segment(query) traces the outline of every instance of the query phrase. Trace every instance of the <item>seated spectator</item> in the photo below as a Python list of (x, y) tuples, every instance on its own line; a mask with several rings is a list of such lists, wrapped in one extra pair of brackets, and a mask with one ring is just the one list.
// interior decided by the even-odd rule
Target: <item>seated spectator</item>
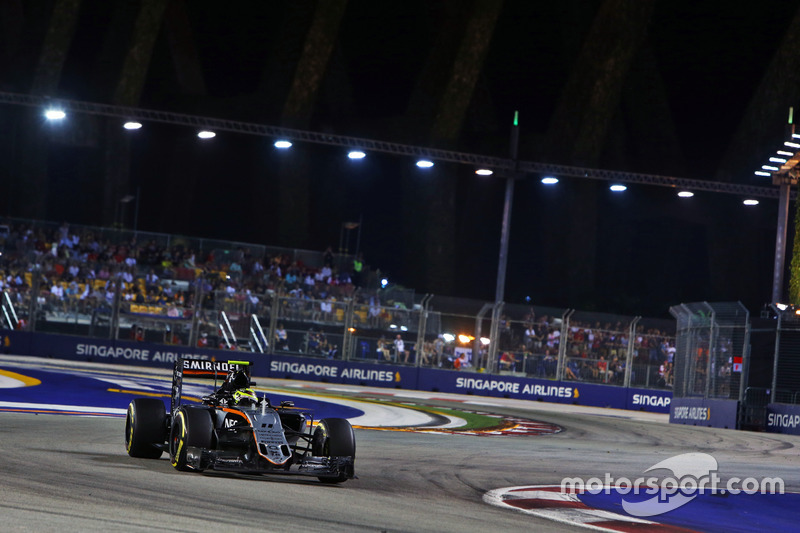
[(289, 350), (288, 341), (288, 335), (282, 324), (279, 324), (276, 330), (275, 335), (275, 343), (276, 349), (283, 350)]
[(504, 351), (501, 356), (499, 361), (500, 369), (510, 371), (516, 371), (517, 359), (514, 353), (508, 351)]
[(237, 280), (241, 280), (242, 276), (242, 266), (238, 262), (234, 261), (229, 265), (228, 271), (231, 278)]
[(608, 376), (608, 363), (602, 354), (596, 364), (597, 372), (596, 377), (602, 381), (606, 383)]
[(380, 356), (382, 356), (385, 361), (391, 361), (392, 357), (391, 353), (388, 347), (388, 341), (382, 336), (377, 342), (377, 351)]
[(307, 353), (312, 354), (317, 354), (321, 353), (321, 334), (317, 332), (312, 328), (307, 332), (306, 338), (307, 342)]
[(400, 362), (400, 357), (403, 356), (403, 363), (408, 363), (409, 352), (405, 349), (405, 345), (403, 339), (399, 333), (394, 341), (395, 351), (395, 358), (396, 362)]
[(565, 379), (576, 381), (578, 380), (578, 369), (577, 365), (574, 361), (570, 361), (570, 363), (565, 366), (565, 370), (564, 375)]
[(552, 354), (550, 349), (545, 350), (545, 355), (542, 361), (543, 368), (546, 377), (554, 377), (556, 372), (557, 365), (557, 361), (556, 357)]
[(154, 269), (150, 269), (149, 273), (145, 277), (145, 286), (147, 291), (155, 290), (158, 286), (159, 276), (155, 273)]
[(429, 365), (432, 359), (433, 351), (433, 346), (431, 342), (424, 342), (422, 348), (420, 355), (420, 363), (423, 365)]
[(624, 379), (624, 375), (625, 371), (624, 364), (620, 362), (618, 357), (613, 357), (612, 361), (609, 363), (608, 370), (608, 381), (615, 383), (621, 383)]
[(332, 303), (330, 299), (327, 299), (320, 302), (321, 319), (326, 322), (331, 321), (332, 317), (333, 308)]

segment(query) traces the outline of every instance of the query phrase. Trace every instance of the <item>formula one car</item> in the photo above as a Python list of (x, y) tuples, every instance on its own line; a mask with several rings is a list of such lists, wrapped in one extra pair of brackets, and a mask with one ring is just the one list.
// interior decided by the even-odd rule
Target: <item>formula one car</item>
[[(355, 439), (351, 424), (344, 418), (323, 418), (314, 427), (313, 416), (309, 411), (295, 408), (290, 401), (282, 401), (279, 406), (272, 406), (266, 395), (260, 398), (251, 387), (256, 384), (250, 381), (250, 361), (211, 362), (180, 358), (175, 365), (173, 373), (171, 407), (168, 415), (163, 400), (156, 398), (136, 398), (129, 404), (126, 417), (125, 442), (128, 454), (132, 457), (158, 459), (166, 450), (174, 467), (181, 471), (215, 470), (253, 474), (289, 474), (313, 476), (326, 483), (339, 483), (354, 478)], [(202, 404), (181, 404), (184, 377), (214, 379), (214, 392), (202, 398)], [(217, 379), (225, 376), (222, 385), (217, 389)]]

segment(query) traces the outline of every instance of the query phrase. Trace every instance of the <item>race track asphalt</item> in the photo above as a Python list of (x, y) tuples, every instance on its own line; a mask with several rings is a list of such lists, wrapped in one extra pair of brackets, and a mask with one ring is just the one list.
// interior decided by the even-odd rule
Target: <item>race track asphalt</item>
[(173, 470), (165, 456), (158, 460), (133, 459), (125, 453), (123, 439), (124, 418), (71, 416), (0, 412), (0, 531), (228, 531), (232, 528), (246, 528), (257, 531), (357, 531), (388, 532), (587, 531), (573, 526), (487, 505), (482, 499), (485, 492), (502, 487), (538, 484), (559, 484), (564, 477), (613, 475), (636, 478), (658, 461), (684, 452), (706, 452), (717, 458), (721, 477), (781, 476), (788, 490), (800, 491), (800, 441), (797, 437), (668, 425), (664, 416), (510, 400), (439, 395), (436, 399), (414, 399), (403, 400), (452, 407), (468, 400), (472, 408), (559, 424), (565, 431), (545, 436), (481, 436), (365, 430), (357, 430), (357, 479), (336, 486), (324, 485), (311, 478), (182, 473)]

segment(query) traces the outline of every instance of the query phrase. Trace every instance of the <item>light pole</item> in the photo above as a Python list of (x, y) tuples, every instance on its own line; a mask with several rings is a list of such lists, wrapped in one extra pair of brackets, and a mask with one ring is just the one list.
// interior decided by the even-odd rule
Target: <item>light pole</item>
[(519, 112), (515, 111), (511, 129), (510, 142), (510, 156), (512, 163), (512, 170), (505, 175), (506, 183), (502, 224), (501, 225), (501, 233), (495, 298), (492, 316), (489, 351), (486, 363), (486, 367), (490, 372), (494, 371), (500, 337), (499, 332), (500, 321), (504, 298), (509, 243), (512, 206), (515, 180), (519, 178), (518, 152), (519, 130)]
[(505, 176), (506, 182), (503, 216), (501, 231), (500, 249), (496, 285), (495, 304), (503, 301), (504, 297), (505, 283), (510, 232), (511, 215), (514, 189), (514, 183), (518, 177), (518, 144), (519, 136), (518, 111), (515, 112), (511, 130), (510, 155), (513, 164), (513, 168), (511, 172)]
[(778, 218), (774, 259), (774, 267), (771, 303), (780, 303), (782, 296), (784, 281), (784, 269), (786, 249), (787, 223), (788, 219), (790, 191), (792, 185), (797, 183), (797, 179), (788, 174), (773, 176), (773, 183), (779, 186)]
[(778, 303), (782, 300), (784, 281), (784, 272), (789, 205), (791, 198), (791, 187), (798, 184), (798, 166), (800, 158), (800, 135), (796, 134), (793, 122), (793, 108), (790, 106), (786, 134), (788, 139), (778, 151), (769, 158), (769, 162), (754, 173), (759, 176), (771, 177), (773, 184), (779, 186), (778, 218), (777, 223), (771, 303)]

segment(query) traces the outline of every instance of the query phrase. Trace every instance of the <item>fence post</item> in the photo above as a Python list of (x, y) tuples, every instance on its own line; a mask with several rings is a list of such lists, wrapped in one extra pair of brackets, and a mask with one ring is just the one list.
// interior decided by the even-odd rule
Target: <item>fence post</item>
[[(642, 316), (637, 316), (632, 321), (629, 327), (629, 333), (626, 357), (626, 363), (624, 379), (624, 387), (629, 389), (632, 375), (633, 356), (636, 334), (636, 328)], [(649, 375), (649, 367), (647, 371)]]
[(777, 393), (777, 377), (779, 365), (780, 342), (781, 338), (783, 313), (775, 308), (778, 317), (776, 330), (774, 354), (770, 399), (771, 403), (776, 403)]
[(119, 322), (120, 308), (122, 304), (121, 292), (122, 280), (119, 276), (114, 280), (115, 288), (114, 297), (111, 317), (109, 327), (109, 339), (118, 340), (119, 326)]
[(40, 291), (41, 278), (39, 268), (35, 266), (32, 272), (32, 281), (30, 291), (29, 311), (28, 312), (29, 321), (28, 330), (32, 332), (36, 332), (36, 325), (38, 302), (38, 295)]
[(351, 360), (353, 353), (353, 336), (351, 331), (353, 327), (354, 320), (356, 296), (358, 289), (356, 289), (352, 296), (348, 299), (345, 314), (342, 353), (342, 360)]
[(738, 398), (740, 402), (743, 400), (744, 392), (746, 386), (749, 379), (749, 366), (751, 353), (750, 352), (750, 333), (751, 327), (749, 317), (749, 311), (745, 309), (746, 314), (745, 323), (745, 333), (743, 338), (742, 355), (742, 368), (740, 376), (740, 382)]
[(429, 303), (433, 296), (433, 294), (428, 293), (422, 298), (421, 303), (420, 315), (419, 317), (416, 347), (416, 355), (415, 366), (420, 367), (425, 344), (425, 337), (427, 325), (428, 312), (429, 308)]
[(715, 355), (718, 326), (716, 322), (716, 311), (706, 303), (705, 304), (711, 311), (709, 329), (709, 344), (707, 352), (706, 373), (706, 379), (704, 395), (705, 398), (710, 398), (711, 384), (713, 378), (712, 373), (712, 360)]
[[(489, 303), (484, 303), (476, 317), (475, 324), (475, 339), (473, 342), (473, 363), (478, 369), (487, 367), (486, 366), (487, 361), (476, 360), (475, 357), (482, 357), (482, 345), (480, 340), (482, 336), (482, 324), (486, 314), (493, 305)], [(490, 338), (491, 336), (491, 326), (490, 328)], [(487, 360), (488, 358), (488, 349), (487, 351)]]
[(272, 353), (275, 353), (276, 342), (275, 341), (278, 321), (281, 310), (280, 303), (281, 305), (281, 294), (278, 290), (273, 293), (272, 310), (270, 314), (269, 331), (269, 336), (268, 341), (272, 347)]
[(492, 312), (492, 320), (490, 334), (490, 341), (486, 364), (486, 371), (491, 374), (497, 372), (497, 367), (496, 363), (500, 340), (499, 328), (499, 324), (502, 310), (505, 304), (504, 302), (498, 302), (494, 304)]
[(194, 279), (196, 282), (193, 301), (192, 320), (190, 329), (189, 342), (188, 340), (190, 346), (196, 346), (198, 341), (200, 321), (202, 311), (203, 289), (205, 278), (204, 273)]
[(562, 315), (561, 335), (560, 337), (558, 353), (557, 359), (556, 380), (563, 380), (564, 372), (569, 335), (569, 324), (571, 317), (575, 311), (574, 309), (566, 309)]

